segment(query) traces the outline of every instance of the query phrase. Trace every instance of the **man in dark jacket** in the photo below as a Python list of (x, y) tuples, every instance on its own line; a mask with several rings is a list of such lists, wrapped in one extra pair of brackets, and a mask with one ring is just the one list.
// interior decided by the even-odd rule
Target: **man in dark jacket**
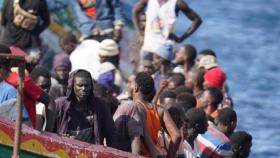
[(67, 96), (60, 98), (56, 100), (57, 107), (56, 128), (56, 132), (61, 135), (68, 136), (78, 140), (95, 144), (103, 144), (105, 137), (106, 139), (106, 144), (111, 147), (116, 147), (116, 129), (111, 115), (109, 110), (103, 101), (99, 99), (93, 95), (93, 86), (92, 79), (90, 73), (85, 70), (78, 70), (71, 73), (69, 77), (68, 84)]
[[(45, 0), (5, 0), (1, 12), (1, 37), (0, 41), (9, 47), (12, 46), (18, 47), (24, 50), (28, 55), (32, 54), (31, 57), (40, 59), (40, 50), (39, 52), (40, 42), (39, 37), (40, 33), (44, 31), (48, 26), (50, 21), (48, 9), (47, 4)], [(22, 21), (18, 23), (24, 24), (19, 26), (14, 22), (15, 14), (14, 15), (15, 2), (19, 5), (21, 9), (27, 12), (32, 16), (36, 16), (37, 17), (33, 24), (29, 21)]]

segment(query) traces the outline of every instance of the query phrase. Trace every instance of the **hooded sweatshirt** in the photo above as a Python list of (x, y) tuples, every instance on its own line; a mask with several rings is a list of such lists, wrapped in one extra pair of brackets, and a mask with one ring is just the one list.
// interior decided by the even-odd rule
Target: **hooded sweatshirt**
[[(106, 137), (106, 142), (108, 146), (112, 147), (116, 147), (117, 146), (116, 135), (116, 129), (113, 120), (112, 116), (108, 108), (102, 100), (94, 96), (93, 91), (92, 89), (91, 92), (89, 96), (89, 105), (91, 106), (87, 107), (93, 112), (93, 128), (92, 132), (93, 136), (93, 143), (96, 144), (103, 144), (104, 137), (105, 139)], [(70, 74), (68, 82), (67, 96), (66, 97), (58, 98), (56, 101), (57, 109), (57, 113), (55, 131), (59, 134), (66, 134), (68, 129), (68, 125), (71, 119), (70, 112), (70, 108), (71, 106), (75, 106), (73, 101), (74, 101), (75, 96), (73, 88), (74, 84), (74, 77), (77, 72), (82, 71), (86, 71), (89, 75), (90, 76), (90, 73), (85, 70), (76, 70)], [(91, 87), (93, 87), (93, 83), (91, 83)]]

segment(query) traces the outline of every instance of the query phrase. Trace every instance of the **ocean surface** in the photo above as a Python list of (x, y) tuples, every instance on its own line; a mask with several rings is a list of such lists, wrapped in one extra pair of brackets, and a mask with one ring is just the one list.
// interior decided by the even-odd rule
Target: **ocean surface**
[[(195, 45), (199, 51), (209, 47), (217, 52), (218, 62), (227, 74), (227, 79), (230, 89), (230, 93), (234, 100), (235, 105), (235, 109), (238, 115), (238, 125), (237, 130), (244, 130), (249, 132), (253, 137), (253, 144), (250, 158), (279, 158), (280, 156), (280, 68), (280, 4), (280, 0), (236, 0), (232, 1), (226, 0), (187, 0), (189, 6), (199, 13), (204, 22), (196, 33), (184, 42)], [(189, 21), (181, 17), (178, 22), (177, 27), (182, 32), (185, 28), (181, 26), (188, 26)]]

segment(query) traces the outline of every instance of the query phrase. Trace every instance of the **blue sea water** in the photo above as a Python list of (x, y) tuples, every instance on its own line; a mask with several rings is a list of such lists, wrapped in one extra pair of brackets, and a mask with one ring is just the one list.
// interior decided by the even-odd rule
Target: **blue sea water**
[[(280, 0), (236, 0), (232, 1), (226, 0), (187, 0), (189, 6), (198, 12), (203, 19), (203, 23), (197, 32), (189, 39), (184, 42), (190, 43), (195, 45), (199, 51), (206, 48), (210, 48), (216, 51), (218, 56), (218, 61), (221, 66), (227, 73), (227, 79), (230, 89), (230, 93), (234, 100), (235, 106), (238, 116), (238, 125), (237, 130), (244, 130), (249, 132), (253, 137), (253, 145), (250, 158), (275, 158), (280, 157), (280, 97), (280, 30), (280, 15), (279, 11), (280, 5)], [(182, 15), (178, 22), (177, 27), (181, 32), (186, 28), (181, 26), (190, 24)]]

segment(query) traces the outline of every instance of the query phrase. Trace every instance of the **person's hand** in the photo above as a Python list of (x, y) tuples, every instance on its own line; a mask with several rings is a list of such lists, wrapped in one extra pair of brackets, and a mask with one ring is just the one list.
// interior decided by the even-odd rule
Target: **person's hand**
[(159, 90), (163, 90), (167, 87), (169, 82), (167, 81), (169, 80), (162, 80), (159, 87)]
[(182, 39), (176, 36), (175, 34), (171, 33), (170, 33), (168, 37), (168, 39), (172, 40), (178, 43), (182, 42)]
[(117, 42), (117, 43), (121, 40), (122, 36), (122, 32), (121, 29), (114, 29), (113, 34), (113, 40)]

